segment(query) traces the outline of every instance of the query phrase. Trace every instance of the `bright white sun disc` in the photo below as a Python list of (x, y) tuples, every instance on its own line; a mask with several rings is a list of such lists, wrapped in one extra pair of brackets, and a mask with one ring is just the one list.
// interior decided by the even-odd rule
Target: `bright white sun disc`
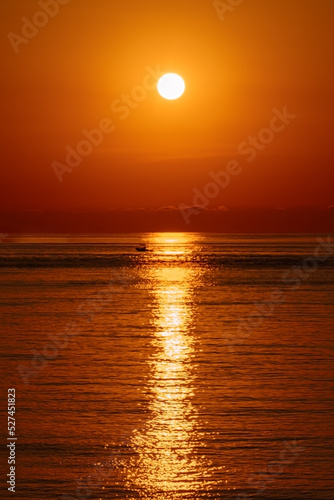
[(169, 100), (173, 100), (177, 99), (182, 96), (185, 90), (185, 84), (182, 78), (178, 75), (174, 73), (169, 73), (164, 75), (159, 79), (157, 88), (160, 95), (164, 98)]

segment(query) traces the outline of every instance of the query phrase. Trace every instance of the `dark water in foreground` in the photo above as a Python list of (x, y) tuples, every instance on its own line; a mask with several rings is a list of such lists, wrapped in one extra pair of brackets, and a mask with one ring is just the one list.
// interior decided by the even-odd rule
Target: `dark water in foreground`
[[(292, 499), (333, 500), (333, 446), (334, 246), (318, 248), (317, 236), (239, 236), (166, 233), (162, 234), (50, 238), (39, 241), (32, 237), (4, 241), (0, 246), (2, 349), (3, 418), (8, 387), (16, 388), (17, 466), (16, 495), (8, 492), (2, 475), (3, 496), (25, 500), (63, 498), (176, 500), (181, 499)], [(152, 251), (139, 255), (134, 247), (144, 241)], [(1, 457), (6, 460), (5, 444), (1, 450)], [(316, 252), (317, 260), (307, 259)]]

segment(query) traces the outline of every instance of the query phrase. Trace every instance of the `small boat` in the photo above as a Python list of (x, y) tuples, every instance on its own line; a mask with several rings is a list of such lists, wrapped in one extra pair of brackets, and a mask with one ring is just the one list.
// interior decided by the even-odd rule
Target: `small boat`
[(139, 252), (145, 252), (149, 251), (145, 245), (138, 247), (136, 247), (136, 250)]

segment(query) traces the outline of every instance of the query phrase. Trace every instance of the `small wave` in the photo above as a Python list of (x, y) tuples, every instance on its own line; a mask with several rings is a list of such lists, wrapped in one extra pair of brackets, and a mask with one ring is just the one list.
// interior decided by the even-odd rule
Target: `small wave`
[[(182, 266), (197, 265), (206, 267), (249, 268), (285, 268), (303, 265), (306, 256), (286, 255), (282, 256), (264, 255), (259, 256), (257, 255), (223, 255), (219, 256), (215, 255), (182, 255), (170, 257), (162, 254), (152, 254), (151, 256), (143, 258), (139, 255), (114, 255), (100, 257), (95, 255), (89, 256), (54, 256), (37, 257), (13, 256), (5, 257), (0, 259), (0, 268), (90, 268), (94, 269), (103, 268), (137, 267), (167, 265), (175, 265)], [(319, 262), (319, 267), (328, 266), (332, 267), (334, 264), (334, 259), (332, 257), (323, 262)]]

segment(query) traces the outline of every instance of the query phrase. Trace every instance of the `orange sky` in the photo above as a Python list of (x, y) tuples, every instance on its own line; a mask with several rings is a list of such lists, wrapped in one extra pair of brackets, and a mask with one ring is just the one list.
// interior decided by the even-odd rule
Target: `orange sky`
[[(2, 153), (0, 210), (89, 210), (194, 205), (194, 187), (202, 192), (211, 179), (210, 172), (221, 172), (232, 159), (237, 160), (242, 170), (208, 202), (208, 208), (325, 207), (334, 204), (332, 155), (333, 67), (333, 24), (334, 4), (332, 0), (245, 0), (225, 13), (222, 21), (210, 0), (172, 0), (164, 1), (61, 0), (62, 5), (54, 6), (54, 0), (45, 8), (60, 10), (53, 18), (36, 15), (44, 0), (17, 0), (1, 3), (2, 102)], [(72, 172), (65, 172), (60, 183), (52, 166), (55, 161), (66, 165), (66, 147), (77, 148), (79, 142), (85, 139), (82, 131), (95, 129), (102, 122), (110, 130)], [(270, 125), (274, 108), (282, 112), (286, 105), (287, 112), (297, 116), (258, 151), (253, 161), (248, 162), (250, 154), (240, 154), (240, 145)], [(152, 89), (154, 82), (147, 69), (148, 65), (154, 71), (179, 73), (185, 80), (186, 92), (178, 101), (165, 101), (153, 90), (142, 91), (143, 82)], [(19, 39), (25, 22), (22, 18), (45, 24), (29, 39)], [(122, 112), (115, 112), (121, 101), (131, 94), (138, 96), (137, 102), (131, 99)]]

